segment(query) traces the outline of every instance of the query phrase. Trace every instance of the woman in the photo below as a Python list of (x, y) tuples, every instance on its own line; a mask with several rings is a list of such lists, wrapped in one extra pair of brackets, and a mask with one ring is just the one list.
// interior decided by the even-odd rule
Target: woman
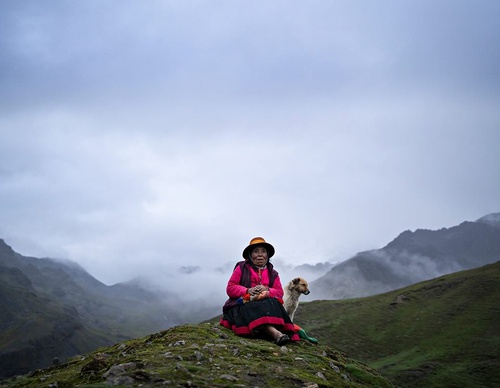
[(275, 248), (261, 237), (254, 237), (243, 251), (244, 261), (237, 263), (225, 289), (229, 297), (223, 308), (223, 316), (220, 322), (224, 327), (231, 329), (238, 335), (247, 336), (265, 336), (272, 339), (277, 344), (281, 346), (291, 340), (298, 341), (299, 337), (294, 330), (294, 326), (283, 306), (283, 291), (280, 279), (269, 260), (275, 253)]

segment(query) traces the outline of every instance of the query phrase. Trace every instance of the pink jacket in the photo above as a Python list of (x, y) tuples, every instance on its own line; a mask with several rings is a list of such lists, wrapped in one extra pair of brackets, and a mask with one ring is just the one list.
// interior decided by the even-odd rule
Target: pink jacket
[[(228, 296), (235, 299), (244, 296), (247, 292), (247, 288), (239, 283), (242, 276), (242, 270), (238, 265), (233, 272), (227, 284), (226, 291)], [(269, 276), (268, 267), (262, 270), (260, 278), (256, 268), (251, 267), (250, 271), (251, 287), (254, 287), (260, 284), (269, 287)], [(274, 280), (273, 287), (269, 289), (269, 296), (275, 298), (283, 298), (284, 293), (283, 290), (279, 275), (276, 275)]]

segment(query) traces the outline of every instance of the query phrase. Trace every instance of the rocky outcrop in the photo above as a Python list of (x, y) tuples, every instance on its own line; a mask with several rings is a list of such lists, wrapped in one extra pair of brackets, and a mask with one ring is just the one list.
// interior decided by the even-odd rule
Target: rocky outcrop
[(151, 386), (164, 385), (182, 387), (287, 386), (316, 387), (393, 387), (392, 383), (364, 364), (358, 362), (331, 348), (302, 341), (279, 347), (272, 342), (261, 339), (244, 339), (223, 328), (218, 323), (205, 323), (197, 325), (182, 325), (139, 339), (126, 341), (84, 356), (77, 357), (65, 364), (34, 372), (26, 376), (19, 377), (14, 380), (4, 381), (10, 386), (39, 387), (40, 382), (49, 387), (74, 386), (81, 384), (103, 384), (111, 386)]

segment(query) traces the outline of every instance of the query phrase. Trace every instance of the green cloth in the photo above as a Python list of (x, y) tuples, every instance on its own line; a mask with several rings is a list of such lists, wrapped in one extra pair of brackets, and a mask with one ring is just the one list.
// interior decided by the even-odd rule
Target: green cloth
[(318, 340), (316, 338), (310, 337), (307, 334), (303, 329), (300, 329), (298, 332), (299, 337), (305, 339), (309, 340), (309, 341), (314, 343), (318, 343)]

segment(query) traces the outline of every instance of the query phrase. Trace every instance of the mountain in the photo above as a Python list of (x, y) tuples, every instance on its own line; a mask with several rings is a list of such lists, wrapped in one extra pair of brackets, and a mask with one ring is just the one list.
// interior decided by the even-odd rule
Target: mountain
[(409, 231), (403, 232), (383, 248), (359, 253), (353, 257), (335, 266), (323, 276), (310, 283), (311, 295), (302, 300), (321, 299), (341, 299), (368, 296), (396, 289), (445, 274), (477, 267), (500, 260), (500, 213), (494, 213), (481, 218), (474, 222), (464, 222), (457, 226), (435, 230), (427, 230), (419, 229), (413, 232)]
[(477, 222), (479, 222), (491, 225), (491, 226), (500, 227), (500, 213), (491, 213), (477, 220)]
[[(317, 263), (313, 265), (308, 263), (297, 265), (293, 265), (286, 262), (286, 260), (273, 258), (273, 263), (275, 267), (279, 273), (282, 284), (287, 284), (291, 280), (297, 277), (302, 277), (308, 281), (309, 283), (325, 275), (335, 264), (329, 262)], [(230, 270), (225, 272), (226, 276), (232, 270), (232, 266)]]
[[(61, 360), (127, 339), (135, 338), (180, 324), (199, 322), (218, 312), (226, 297), (207, 299), (203, 296), (188, 303), (176, 294), (151, 290), (141, 279), (109, 286), (100, 282), (75, 263), (68, 261), (20, 256), (0, 238), (0, 377), (7, 377), (50, 365), (54, 358)], [(302, 297), (302, 301), (309, 299), (340, 299), (375, 294), (395, 289), (443, 274), (474, 267), (500, 259), (500, 213), (485, 216), (475, 222), (466, 222), (450, 229), (406, 231), (382, 249), (364, 252), (332, 268), (321, 277), (310, 282), (311, 295)], [(280, 272), (285, 283), (290, 276), (313, 276), (330, 268), (330, 263), (313, 266), (305, 265)], [(201, 279), (207, 281), (207, 274), (198, 267), (186, 266), (179, 269), (179, 276), (190, 277), (186, 284), (193, 284)], [(224, 293), (219, 278), (211, 279), (217, 292)], [(224, 273), (224, 285), (232, 269), (233, 262)]]
[(498, 324), (500, 289), (500, 261), (486, 266), (443, 276), (394, 291), (365, 298), (334, 301), (315, 301), (301, 304), (296, 314), (296, 322), (319, 340), (318, 344), (302, 341), (281, 348), (266, 340), (240, 338), (217, 324), (219, 316), (206, 323), (176, 326), (138, 339), (128, 340), (70, 359), (65, 363), (1, 381), (0, 386), (17, 387), (38, 387), (42, 385), (52, 387), (125, 385), (143, 386), (224, 387), (247, 386), (289, 387), (392, 387), (396, 385), (403, 387), (500, 387), (500, 328)]
[(73, 358), (66, 363), (0, 382), (0, 386), (19, 387), (40, 387), (42, 382), (44, 387), (107, 386), (159, 386), (164, 385), (178, 387), (311, 387), (393, 387), (392, 383), (371, 368), (327, 346), (318, 345), (303, 341), (280, 347), (269, 341), (261, 339), (244, 339), (215, 323), (204, 323), (195, 325), (181, 325), (141, 338), (122, 342), (110, 347), (102, 348), (92, 353)]
[(376, 369), (400, 387), (500, 387), (500, 326), (498, 320), (500, 316), (500, 261), (477, 268), (445, 275), (390, 292), (358, 299), (328, 300), (301, 303), (295, 315), (295, 322), (307, 330), (308, 334), (317, 338), (321, 344), (330, 346)]
[(0, 377), (10, 376), (53, 364), (54, 357), (62, 360), (80, 353), (91, 351), (101, 346), (109, 345), (125, 339), (134, 338), (182, 323), (200, 321), (203, 311), (189, 317), (190, 310), (179, 312), (177, 295), (148, 291), (136, 281), (108, 286), (95, 279), (74, 262), (21, 256), (0, 239)]

